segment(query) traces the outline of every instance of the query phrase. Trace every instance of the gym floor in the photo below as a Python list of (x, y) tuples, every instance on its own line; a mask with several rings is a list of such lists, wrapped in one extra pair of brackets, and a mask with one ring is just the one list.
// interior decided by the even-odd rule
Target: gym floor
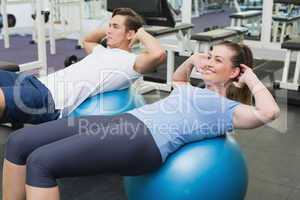
[[(296, 200), (300, 199), (300, 175), (299, 171), (300, 161), (300, 124), (297, 123), (300, 116), (300, 107), (288, 105), (284, 101), (280, 103), (281, 110), (281, 114), (280, 118), (270, 124), (257, 129), (249, 130), (237, 130), (234, 136), (241, 146), (247, 160), (249, 175), (249, 183), (246, 200), (263, 200), (267, 199), (278, 200)], [(126, 200), (122, 185), (122, 177), (115, 175), (97, 175), (99, 176), (71, 178), (60, 180), (61, 191), (62, 199), (92, 200), (96, 199), (111, 200)], [(36, 56), (34, 46), (29, 44), (30, 36), (15, 36), (11, 40), (12, 44), (10, 49), (0, 49), (0, 60), (15, 62), (19, 64), (35, 60)], [(59, 40), (57, 43), (57, 55), (53, 56), (48, 54), (48, 65), (52, 67), (51, 70), (57, 70), (62, 68), (65, 57), (74, 54), (80, 56), (84, 56), (83, 51), (73, 49), (77, 41), (71, 40)], [(283, 62), (263, 61), (256, 61), (256, 66), (264, 66), (254, 70), (263, 82), (270, 87), (274, 79), (279, 79), (282, 72)], [(229, 23), (224, 16), (227, 12), (214, 14), (212, 19), (210, 15), (192, 20), (195, 25), (195, 31), (200, 31), (209, 26), (207, 22), (215, 18), (218, 22), (214, 25), (224, 26)], [(144, 95), (147, 103), (150, 103), (166, 97), (168, 93), (155, 91)], [(0, 132), (0, 139), (1, 165), (0, 170), (2, 170), (2, 163), (5, 143), (7, 138), (6, 134)], [(155, 76), (150, 74), (149, 76), (163, 77), (164, 71), (162, 66)], [(176, 60), (177, 67), (184, 59), (178, 56)], [(0, 47), (3, 47), (3, 41), (0, 41)], [(277, 91), (273, 93), (277, 96)]]

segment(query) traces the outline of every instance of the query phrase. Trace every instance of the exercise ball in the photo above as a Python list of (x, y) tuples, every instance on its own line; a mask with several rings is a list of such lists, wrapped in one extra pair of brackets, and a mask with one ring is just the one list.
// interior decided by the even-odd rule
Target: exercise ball
[(133, 88), (128, 88), (126, 89), (113, 91), (102, 93), (88, 98), (75, 109), (70, 115), (71, 116), (75, 117), (93, 115), (113, 115), (128, 111), (132, 109), (137, 108), (145, 104), (142, 96), (138, 94)]
[(124, 177), (124, 187), (129, 200), (179, 200), (240, 200), (244, 199), (246, 193), (248, 182), (248, 176), (246, 162), (237, 142), (231, 137), (218, 137), (220, 138), (209, 139), (188, 144), (184, 146), (169, 156), (162, 166), (157, 170), (151, 173), (140, 176)]

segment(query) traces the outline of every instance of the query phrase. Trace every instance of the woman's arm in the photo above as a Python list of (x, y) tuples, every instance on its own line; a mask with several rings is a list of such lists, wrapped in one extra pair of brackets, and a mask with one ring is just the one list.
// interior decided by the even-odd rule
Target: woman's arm
[(193, 67), (194, 66), (193, 61), (193, 55), (183, 62), (176, 70), (173, 75), (173, 81), (176, 82), (189, 82), (189, 78)]
[(190, 79), (190, 75), (194, 66), (197, 68), (197, 71), (201, 71), (201, 68), (205, 66), (207, 64), (208, 60), (208, 54), (196, 53), (183, 62), (176, 70), (173, 75), (173, 82), (176, 86), (178, 84), (189, 83)]
[(257, 77), (251, 69), (245, 65), (241, 65), (241, 74), (239, 78), (239, 83), (247, 85), (255, 99), (255, 106), (250, 106), (243, 104), (238, 105), (234, 112), (233, 117), (233, 124), (235, 128), (255, 128), (274, 120), (279, 117), (280, 110), (276, 102), (273, 97), (269, 91), (264, 85)]
[(100, 42), (106, 35), (106, 28), (97, 28), (97, 29), (91, 32), (84, 37), (82, 43), (83, 43), (84, 49), (87, 54), (90, 54), (95, 46), (99, 44), (99, 40)]

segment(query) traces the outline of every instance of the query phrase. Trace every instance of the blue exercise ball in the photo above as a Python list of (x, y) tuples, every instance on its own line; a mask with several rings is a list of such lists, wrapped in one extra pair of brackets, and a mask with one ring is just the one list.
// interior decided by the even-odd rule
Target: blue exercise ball
[(247, 190), (248, 180), (248, 176), (246, 162), (238, 144), (232, 137), (218, 137), (220, 138), (209, 139), (188, 144), (184, 146), (169, 156), (165, 162), (158, 170), (146, 175), (131, 177), (124, 177), (124, 187), (129, 200), (222, 200), (240, 200), (244, 199)]
[(145, 104), (143, 97), (136, 92), (133, 88), (127, 88), (127, 89), (112, 91), (99, 94), (88, 98), (75, 109), (70, 115), (71, 116), (75, 117), (93, 115), (113, 115), (125, 112), (135, 108), (137, 108)]

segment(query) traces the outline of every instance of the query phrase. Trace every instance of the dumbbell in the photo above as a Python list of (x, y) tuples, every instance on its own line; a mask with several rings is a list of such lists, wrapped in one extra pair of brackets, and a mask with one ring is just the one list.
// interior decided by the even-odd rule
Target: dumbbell
[(206, 32), (218, 29), (220, 27), (218, 26), (214, 26), (210, 27), (207, 27), (203, 29), (203, 32)]
[[(79, 61), (80, 60), (82, 59), (80, 57), (79, 59), (76, 55), (72, 55), (67, 57), (66, 57), (64, 62), (64, 66), (67, 67)], [(103, 39), (98, 43), (105, 47), (107, 47), (107, 39), (105, 38)]]
[(78, 58), (76, 55), (73, 55), (66, 57), (64, 62), (64, 66), (67, 67), (77, 62), (78, 62), (79, 59)]
[[(14, 27), (16, 24), (16, 17), (12, 14), (7, 14), (8, 23), (8, 27)], [(3, 17), (1, 13), (0, 16), (0, 29), (3, 28)]]
[[(50, 16), (50, 11), (41, 11), (41, 13), (44, 17), (44, 21), (46, 24), (49, 20)], [(32, 19), (35, 20), (36, 18), (36, 13), (35, 13), (31, 15)], [(35, 42), (36, 41), (32, 40), (28, 43), (33, 44), (35, 44)]]
[[(49, 20), (50, 16), (50, 11), (41, 11), (41, 13), (44, 17), (44, 21), (46, 24)], [(35, 13), (31, 15), (32, 19), (35, 20), (36, 18), (36, 13)]]
[[(103, 39), (99, 42), (98, 43), (102, 45), (102, 46), (106, 48), (107, 46), (107, 39), (105, 38)], [(81, 49), (82, 48), (81, 45), (77, 45), (76, 44), (75, 49)]]

